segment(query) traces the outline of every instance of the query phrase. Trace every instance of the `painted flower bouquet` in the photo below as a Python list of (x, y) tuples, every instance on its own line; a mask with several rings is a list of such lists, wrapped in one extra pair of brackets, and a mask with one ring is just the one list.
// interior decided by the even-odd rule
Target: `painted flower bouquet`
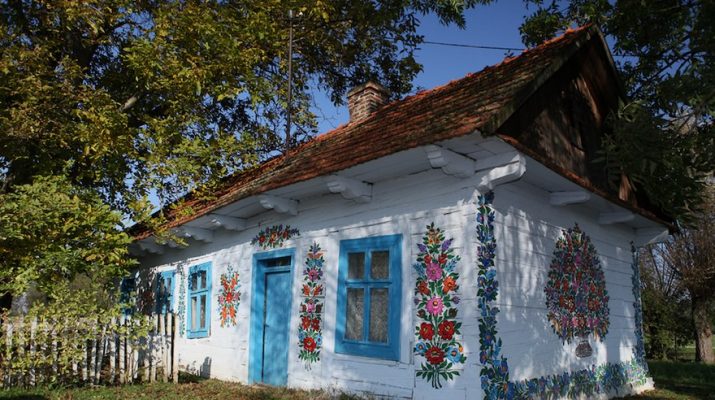
[(459, 371), (454, 368), (457, 364), (463, 364), (466, 360), (462, 347), (455, 336), (460, 334), (461, 322), (456, 322), (457, 310), (455, 306), (461, 301), (457, 295), (459, 274), (455, 270), (460, 257), (453, 254), (452, 239), (446, 240), (443, 232), (432, 223), (428, 226), (422, 241), (418, 246), (419, 252), (414, 268), (418, 275), (415, 291), (415, 303), (417, 307), (418, 324), (415, 331), (417, 339), (414, 350), (415, 354), (425, 358), (416, 375), (428, 380), (434, 388), (442, 387), (441, 379), (450, 380), (459, 375)]
[(220, 327), (235, 326), (237, 322), (237, 314), (240, 301), (240, 294), (239, 289), (240, 285), (239, 280), (239, 273), (233, 270), (233, 267), (229, 265), (227, 271), (220, 276), (220, 288), (218, 298)]
[[(563, 235), (557, 241), (548, 275), (548, 280), (544, 291), (546, 295), (546, 304), (548, 311), (548, 318), (555, 333), (565, 342), (571, 343), (576, 337), (584, 341), (591, 333), (596, 340), (603, 341), (609, 327), (609, 298), (606, 287), (604, 274), (596, 251), (588, 236), (577, 226), (563, 231)], [(587, 349), (583, 349), (583, 354), (590, 355)]]
[(282, 224), (267, 227), (259, 232), (251, 241), (251, 245), (257, 245), (262, 249), (267, 249), (281, 247), (285, 241), (300, 234), (299, 230), (296, 228), (292, 228), (287, 224), (284, 228)]
[(298, 333), (299, 359), (305, 362), (307, 367), (320, 359), (320, 351), (322, 344), (322, 311), (323, 307), (322, 298), (324, 295), (323, 272), (323, 266), (325, 262), (321, 248), (317, 243), (313, 243), (310, 247), (305, 260), (305, 267), (303, 270), (303, 283), (302, 290), (303, 300), (300, 306), (300, 324), (298, 328)]

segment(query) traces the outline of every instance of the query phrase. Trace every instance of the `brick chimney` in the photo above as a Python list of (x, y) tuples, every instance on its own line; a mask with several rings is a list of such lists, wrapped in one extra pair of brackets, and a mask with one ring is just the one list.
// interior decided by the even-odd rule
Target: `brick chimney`
[(370, 115), (388, 102), (389, 96), (389, 91), (381, 85), (370, 81), (352, 89), (348, 92), (347, 97), (350, 118), (350, 122), (362, 120)]

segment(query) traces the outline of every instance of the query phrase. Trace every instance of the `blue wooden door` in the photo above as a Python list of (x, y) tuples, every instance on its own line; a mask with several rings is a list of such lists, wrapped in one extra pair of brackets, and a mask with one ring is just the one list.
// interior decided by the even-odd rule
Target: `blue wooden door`
[(287, 382), (288, 351), (289, 347), (290, 314), (292, 295), (291, 286), (294, 249), (282, 249), (273, 251), (254, 254), (253, 279), (252, 278), (253, 294), (251, 304), (251, 321), (249, 349), (249, 382), (254, 383), (260, 382), (277, 386), (285, 386)]
[(279, 386), (284, 386), (287, 382), (287, 366), (289, 341), (288, 337), (290, 314), (289, 316), (291, 294), (290, 287), (290, 271), (279, 271), (273, 272), (269, 270), (265, 275), (265, 309), (262, 368), (262, 381), (267, 384)]

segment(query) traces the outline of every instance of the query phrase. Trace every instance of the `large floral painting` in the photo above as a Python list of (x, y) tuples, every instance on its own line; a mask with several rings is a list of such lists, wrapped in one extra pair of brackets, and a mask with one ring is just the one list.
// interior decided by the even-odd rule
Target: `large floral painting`
[(609, 327), (609, 297), (606, 288), (605, 279), (598, 255), (588, 236), (577, 226), (563, 231), (561, 236), (557, 241), (548, 275), (548, 279), (545, 289), (548, 318), (555, 333), (565, 342), (570, 343), (578, 338), (581, 342), (577, 350), (577, 356), (590, 356), (590, 347), (587, 342), (588, 335), (593, 335), (596, 340), (603, 341)]
[(218, 296), (219, 312), (220, 326), (222, 327), (235, 326), (237, 322), (237, 314), (240, 301), (240, 294), (239, 290), (240, 286), (239, 279), (239, 273), (233, 270), (233, 267), (229, 265), (226, 272), (220, 275), (220, 285), (221, 285)]
[(284, 226), (282, 224), (267, 227), (259, 232), (252, 240), (250, 244), (259, 246), (263, 250), (281, 247), (285, 241), (300, 234), (299, 230), (296, 228), (292, 228), (288, 225)]
[(414, 352), (425, 359), (417, 371), (417, 376), (428, 380), (434, 388), (442, 388), (442, 380), (451, 380), (460, 374), (454, 367), (466, 361), (462, 345), (457, 340), (462, 324), (457, 321), (457, 305), (460, 300), (457, 294), (459, 274), (455, 270), (460, 257), (454, 254), (451, 247), (452, 239), (445, 240), (444, 232), (432, 224), (428, 226), (421, 243), (417, 245), (419, 252), (414, 267), (418, 275), (415, 291), (418, 321), (415, 332), (417, 339)]
[(325, 261), (323, 255), (324, 254), (318, 243), (314, 242), (310, 247), (307, 254), (303, 271), (302, 300), (300, 307), (300, 324), (298, 328), (298, 333), (299, 359), (305, 362), (306, 368), (310, 369), (310, 365), (320, 360), (320, 351), (322, 344), (322, 317), (324, 290), (323, 267)]

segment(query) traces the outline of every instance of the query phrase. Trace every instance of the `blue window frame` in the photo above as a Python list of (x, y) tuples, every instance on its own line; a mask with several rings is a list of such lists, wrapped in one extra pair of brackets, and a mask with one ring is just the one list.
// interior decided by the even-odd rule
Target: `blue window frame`
[(340, 241), (336, 337), (335, 352), (393, 360), (399, 360), (400, 319), (401, 311), (401, 267), (402, 263), (401, 250), (402, 235), (392, 235)]
[(189, 270), (188, 308), (188, 315), (187, 319), (188, 323), (187, 338), (200, 338), (209, 336), (210, 328), (211, 292), (211, 263), (207, 262), (202, 264), (192, 266)]
[(164, 271), (157, 274), (155, 282), (155, 300), (156, 298), (155, 307), (155, 312), (158, 314), (164, 314), (173, 312), (174, 308), (173, 302), (174, 284), (174, 279), (175, 271), (172, 270), (168, 271)]

